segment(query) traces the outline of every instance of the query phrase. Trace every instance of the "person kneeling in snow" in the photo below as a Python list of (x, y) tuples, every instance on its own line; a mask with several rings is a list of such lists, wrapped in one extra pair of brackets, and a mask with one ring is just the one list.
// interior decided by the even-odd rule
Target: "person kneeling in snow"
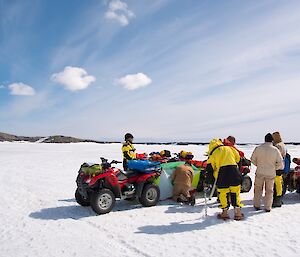
[(195, 200), (193, 194), (192, 196), (190, 192), (192, 189), (192, 184), (194, 173), (194, 171), (190, 164), (187, 161), (186, 163), (177, 167), (171, 176), (171, 180), (173, 185), (173, 200), (179, 202), (185, 202), (190, 203), (193, 205), (195, 204)]
[(235, 220), (241, 220), (244, 216), (241, 210), (242, 205), (240, 201), (241, 175), (238, 169), (238, 164), (240, 161), (240, 157), (239, 152), (232, 147), (228, 146), (224, 146), (220, 139), (213, 139), (209, 145), (207, 166), (206, 169), (206, 184), (211, 184), (212, 181), (208, 181), (214, 178), (216, 179), (216, 184), (219, 195), (220, 204), (219, 207), (223, 210), (222, 213), (218, 214), (218, 218), (226, 220), (230, 218), (228, 214), (228, 210), (231, 203), (228, 200), (230, 196), (232, 206), (234, 207), (235, 216), (234, 217)]

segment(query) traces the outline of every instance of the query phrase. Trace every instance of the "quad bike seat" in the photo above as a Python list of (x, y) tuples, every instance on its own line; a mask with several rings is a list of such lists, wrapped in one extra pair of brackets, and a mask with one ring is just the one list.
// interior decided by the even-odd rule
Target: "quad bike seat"
[(133, 177), (138, 175), (139, 173), (140, 175), (140, 172), (132, 170), (128, 170), (126, 171), (120, 171), (117, 175), (118, 180), (121, 181), (125, 180), (125, 179)]

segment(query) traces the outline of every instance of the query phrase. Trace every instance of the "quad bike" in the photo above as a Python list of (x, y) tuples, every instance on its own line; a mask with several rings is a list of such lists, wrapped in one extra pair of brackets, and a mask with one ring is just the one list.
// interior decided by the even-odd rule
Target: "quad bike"
[(249, 166), (241, 166), (240, 168), (240, 172), (242, 176), (241, 191), (242, 192), (249, 192), (251, 190), (252, 186), (252, 181), (249, 175), (247, 174), (250, 173), (250, 168), (251, 162)]
[(122, 163), (114, 160), (109, 163), (107, 159), (101, 158), (102, 162), (100, 165), (96, 164), (90, 165), (86, 163), (82, 164), (76, 180), (77, 186), (75, 197), (77, 203), (83, 206), (91, 206), (94, 211), (98, 214), (102, 214), (109, 213), (113, 208), (115, 204), (116, 198), (130, 200), (137, 198), (143, 206), (148, 207), (156, 205), (160, 197), (160, 191), (158, 186), (154, 184), (154, 180), (160, 176), (160, 168), (155, 169), (150, 173), (143, 173), (131, 170), (124, 171), (114, 167), (112, 167), (112, 164)]
[(300, 193), (300, 166), (296, 166), (295, 168), (290, 169), (290, 171), (288, 173), (283, 175), (283, 196), (286, 192), (287, 191), (292, 192), (296, 190), (297, 193)]

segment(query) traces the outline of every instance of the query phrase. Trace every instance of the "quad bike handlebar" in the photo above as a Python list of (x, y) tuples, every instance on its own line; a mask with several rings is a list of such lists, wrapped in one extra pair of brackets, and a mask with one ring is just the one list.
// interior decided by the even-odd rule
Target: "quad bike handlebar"
[(111, 164), (121, 164), (123, 162), (120, 161), (115, 160), (111, 161)]
[(118, 164), (123, 163), (121, 161), (113, 160), (110, 162), (107, 161), (109, 160), (103, 157), (100, 157), (102, 166), (104, 164), (110, 164), (108, 165), (114, 164)]

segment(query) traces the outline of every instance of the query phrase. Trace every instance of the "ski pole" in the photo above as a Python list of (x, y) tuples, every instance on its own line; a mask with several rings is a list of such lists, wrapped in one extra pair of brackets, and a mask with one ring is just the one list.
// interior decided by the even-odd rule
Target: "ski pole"
[(215, 180), (211, 191), (209, 196), (209, 200), (211, 200), (215, 191), (216, 187), (216, 180)]
[(207, 201), (207, 188), (204, 188), (204, 192), (205, 206), (205, 217), (207, 217), (207, 208), (208, 210)]

